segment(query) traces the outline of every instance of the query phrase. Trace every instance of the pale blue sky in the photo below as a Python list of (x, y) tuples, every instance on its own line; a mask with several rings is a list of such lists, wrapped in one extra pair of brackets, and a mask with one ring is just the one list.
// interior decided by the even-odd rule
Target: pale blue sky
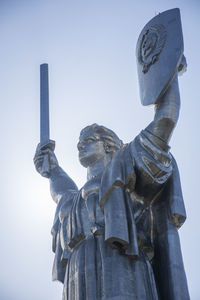
[(141, 1), (127, 0), (28, 0), (0, 0), (0, 17), (1, 67), (0, 71), (1, 93), (1, 133), (2, 139), (1, 156), (1, 243), (0, 300), (30, 300), (43, 299), (54, 300), (61, 299), (62, 285), (51, 281), (51, 272), (53, 257), (51, 250), (51, 229), (55, 207), (49, 193), (48, 181), (37, 174), (32, 161), (36, 146), (39, 141), (39, 64), (45, 62), (49, 63), (50, 81), (51, 138), (56, 140), (56, 153), (60, 164), (77, 183), (80, 188), (85, 181), (86, 171), (79, 165), (76, 146), (80, 131), (84, 126), (96, 122), (112, 129), (126, 142), (130, 141), (153, 119), (153, 109), (141, 106), (139, 97), (135, 53), (137, 39), (144, 25), (157, 13), (178, 6), (181, 11), (186, 56), (188, 63), (188, 72), (179, 79), (182, 105), (180, 119), (171, 142), (172, 152), (176, 158), (179, 166), (188, 219), (180, 231), (180, 235), (185, 266), (192, 300), (200, 300), (199, 270), (200, 266), (199, 259), (200, 246), (198, 224), (200, 207), (198, 190), (199, 180), (199, 118), (200, 104), (198, 92), (200, 64), (199, 60), (200, 46), (199, 38), (200, 20), (200, 2), (196, 0), (169, 0), (165, 1), (145, 0)]

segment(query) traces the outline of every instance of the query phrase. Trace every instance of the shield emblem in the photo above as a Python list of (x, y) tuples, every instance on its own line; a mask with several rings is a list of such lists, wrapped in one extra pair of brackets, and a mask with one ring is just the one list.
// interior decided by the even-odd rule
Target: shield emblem
[(143, 29), (138, 39), (136, 48), (137, 64), (139, 83), (140, 95), (142, 104), (145, 105), (156, 104), (164, 93), (169, 85), (181, 62), (183, 54), (183, 38), (179, 8), (175, 8), (159, 14), (147, 23)]

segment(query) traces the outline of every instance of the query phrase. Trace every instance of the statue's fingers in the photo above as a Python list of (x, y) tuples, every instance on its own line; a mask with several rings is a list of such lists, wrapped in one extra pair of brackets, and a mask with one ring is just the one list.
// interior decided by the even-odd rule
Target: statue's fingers
[(41, 149), (35, 153), (34, 159), (38, 157), (41, 157), (47, 154), (48, 154), (52, 155), (52, 151), (49, 149), (41, 150)]
[(35, 161), (34, 162), (36, 169), (40, 169), (38, 168), (41, 167), (43, 163), (43, 158), (39, 159), (38, 159)]
[(40, 163), (35, 163), (35, 166), (36, 170), (40, 170), (38, 169), (40, 168), (42, 164)]
[(50, 149), (48, 148), (43, 150), (42, 149), (41, 154), (47, 155), (45, 154), (53, 155), (53, 151)]
[(35, 156), (33, 160), (35, 164), (35, 162), (36, 162), (44, 159), (44, 155), (39, 155)]
[(37, 172), (40, 173), (41, 173), (42, 169), (42, 168), (43, 167), (40, 166), (36, 167)]
[(43, 145), (42, 147), (41, 143), (39, 143), (36, 148), (36, 152), (41, 152), (43, 149)]

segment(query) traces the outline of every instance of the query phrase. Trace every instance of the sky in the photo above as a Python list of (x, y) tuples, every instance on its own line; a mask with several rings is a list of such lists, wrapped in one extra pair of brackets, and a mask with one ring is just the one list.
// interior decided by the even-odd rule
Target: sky
[(145, 24), (158, 13), (176, 7), (180, 7), (188, 70), (179, 80), (181, 99), (181, 111), (180, 118), (170, 143), (171, 151), (178, 162), (188, 219), (179, 231), (185, 268), (187, 276), (191, 299), (196, 300), (200, 299), (199, 271), (200, 266), (199, 257), (200, 249), (199, 226), (198, 222), (200, 209), (198, 188), (199, 182), (199, 154), (200, 144), (198, 136), (200, 103), (198, 95), (200, 62), (199, 58), (200, 48), (199, 35), (200, 17), (200, 2), (196, 0), (168, 0), (164, 1), (146, 0), (141, 1), (129, 0), (28, 0), (0, 0), (0, 34), (1, 54), (0, 58), (1, 106), (0, 115), (2, 143), (0, 156), (1, 162), (0, 182), (1, 186), (0, 215), (1, 237), (0, 258), (1, 262), (0, 279), (0, 300), (36, 300), (45, 299), (52, 300), (61, 299), (62, 287), (60, 283), (51, 281), (51, 273), (53, 258), (50, 233), (56, 206), (50, 196), (48, 180), (40, 176), (34, 169), (33, 158), (39, 139), (39, 65), (45, 62), (49, 65), (51, 139), (56, 140), (56, 154), (60, 164), (81, 189), (86, 179), (86, 170), (79, 164), (76, 144), (81, 129), (90, 124), (95, 123), (101, 124), (115, 131), (124, 142), (129, 142), (152, 121), (154, 113), (153, 107), (141, 106), (138, 84), (135, 50), (138, 37)]

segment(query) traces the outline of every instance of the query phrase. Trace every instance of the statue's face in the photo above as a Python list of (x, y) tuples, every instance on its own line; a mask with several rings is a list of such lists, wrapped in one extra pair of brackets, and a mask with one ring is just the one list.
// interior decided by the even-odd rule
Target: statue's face
[(81, 137), (80, 138), (77, 146), (78, 148), (79, 154), (79, 158), (80, 162), (84, 167), (88, 167), (94, 164), (100, 159), (107, 155), (105, 151), (104, 144), (104, 142), (97, 137), (92, 135), (85, 135)]

